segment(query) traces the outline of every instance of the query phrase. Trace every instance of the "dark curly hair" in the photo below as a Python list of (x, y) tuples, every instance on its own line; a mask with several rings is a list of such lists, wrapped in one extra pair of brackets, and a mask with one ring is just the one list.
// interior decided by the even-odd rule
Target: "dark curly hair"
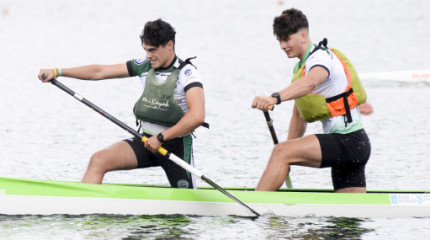
[(309, 26), (307, 18), (303, 13), (303, 12), (299, 10), (294, 8), (289, 8), (291, 9), (284, 10), (280, 16), (275, 17), (273, 25), (273, 29), (274, 35), (278, 38), (282, 40), (286, 40), (291, 34), (297, 33), (300, 29), (304, 28), (309, 29)]
[(146, 44), (158, 47), (159, 45), (165, 46), (171, 39), (174, 43), (175, 41), (175, 35), (176, 33), (173, 27), (168, 23), (160, 19), (158, 19), (154, 21), (149, 21), (145, 24), (144, 28), (140, 37), (142, 44)]

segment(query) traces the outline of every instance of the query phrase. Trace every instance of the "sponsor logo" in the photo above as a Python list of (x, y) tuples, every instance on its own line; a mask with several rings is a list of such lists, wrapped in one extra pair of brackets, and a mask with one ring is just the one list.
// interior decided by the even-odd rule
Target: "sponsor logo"
[(430, 195), (422, 194), (391, 194), (390, 196), (390, 200), (392, 205), (430, 205)]
[(396, 204), (394, 205), (398, 204), (398, 200), (396, 195), (390, 195), (391, 204)]
[(186, 69), (184, 73), (185, 75), (185, 76), (189, 77), (192, 73), (191, 69), (187, 69), (187, 71)]
[(161, 102), (154, 98), (150, 98), (142, 97), (141, 101), (144, 102), (146, 107), (163, 111), (167, 111), (167, 109), (169, 106), (169, 101)]
[(140, 65), (147, 61), (147, 59), (139, 58), (141, 59), (134, 59), (134, 63), (137, 65)]
[(189, 184), (187, 180), (180, 180), (177, 182), (177, 186), (180, 188), (188, 188), (189, 186)]

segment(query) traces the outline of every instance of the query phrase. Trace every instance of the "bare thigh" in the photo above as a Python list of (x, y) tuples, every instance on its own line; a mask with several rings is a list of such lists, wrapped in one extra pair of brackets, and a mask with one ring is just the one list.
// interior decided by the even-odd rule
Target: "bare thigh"
[(123, 170), (136, 168), (138, 163), (134, 152), (130, 145), (124, 141), (120, 141), (108, 147), (93, 154), (91, 161), (93, 162), (95, 160), (100, 164), (102, 164), (105, 171), (118, 170)]
[(279, 143), (275, 148), (274, 154), (281, 158), (286, 160), (289, 164), (294, 165), (305, 166), (319, 168), (321, 164), (322, 155), (319, 141), (315, 135), (310, 135), (304, 137)]

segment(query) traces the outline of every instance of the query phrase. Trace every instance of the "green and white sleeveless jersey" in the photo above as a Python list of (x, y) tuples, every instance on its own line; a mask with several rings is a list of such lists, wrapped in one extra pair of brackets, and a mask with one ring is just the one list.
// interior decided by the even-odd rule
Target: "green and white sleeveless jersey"
[[(194, 66), (190, 64), (186, 64), (179, 73), (173, 93), (173, 98), (176, 104), (181, 108), (184, 113), (188, 112), (188, 106), (186, 100), (186, 92), (193, 87), (203, 87), (201, 76)], [(152, 67), (149, 59), (135, 59), (127, 62), (128, 71), (130, 76), (137, 76), (141, 79), (143, 90), (144, 92), (148, 74)], [(160, 68), (155, 70), (155, 78), (158, 83), (164, 83), (174, 70), (180, 66), (180, 59), (176, 57), (173, 63), (168, 68)], [(162, 124), (158, 124), (153, 122), (141, 121), (141, 124), (143, 132), (153, 135), (165, 130), (169, 127)]]

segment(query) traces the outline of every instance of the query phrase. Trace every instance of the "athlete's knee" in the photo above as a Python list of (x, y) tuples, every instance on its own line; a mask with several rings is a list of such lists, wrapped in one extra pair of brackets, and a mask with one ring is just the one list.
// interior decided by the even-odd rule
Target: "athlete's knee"
[(106, 172), (107, 171), (105, 158), (103, 153), (101, 152), (96, 152), (92, 154), (92, 155), (89, 162), (88, 168), (94, 171), (102, 172)]
[(276, 144), (274, 148), (273, 149), (272, 154), (276, 156), (279, 156), (285, 154), (286, 150), (285, 152), (285, 146), (282, 144)]
[(286, 163), (290, 163), (291, 155), (291, 149), (288, 149), (288, 145), (289, 145), (287, 142), (276, 144), (272, 152), (272, 157), (273, 155), (274, 159), (278, 159), (278, 160)]

